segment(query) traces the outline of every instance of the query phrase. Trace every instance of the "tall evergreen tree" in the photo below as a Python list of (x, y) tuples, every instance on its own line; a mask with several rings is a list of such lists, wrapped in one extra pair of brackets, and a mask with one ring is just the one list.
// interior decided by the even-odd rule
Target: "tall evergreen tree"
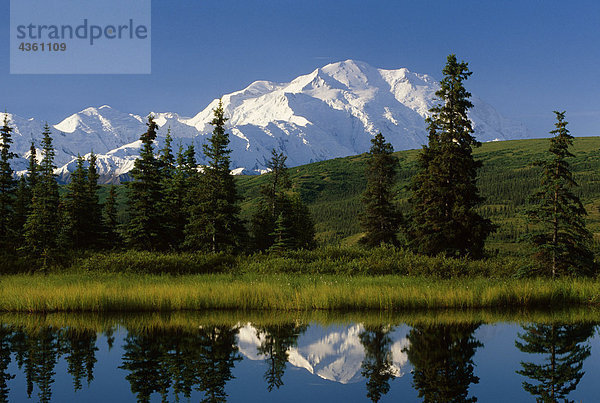
[(22, 175), (19, 179), (16, 194), (15, 207), (14, 211), (13, 226), (17, 245), (23, 245), (24, 226), (30, 211), (32, 195), (26, 176)]
[(158, 128), (152, 116), (149, 116), (147, 125), (148, 129), (140, 138), (142, 145), (140, 156), (135, 162), (134, 167), (131, 172), (133, 179), (130, 183), (129, 208), (130, 219), (127, 231), (128, 241), (131, 247), (143, 250), (152, 250), (161, 249), (165, 240), (162, 237), (160, 202), (162, 198), (160, 175), (160, 165), (155, 157), (153, 143), (156, 138)]
[(442, 253), (451, 256), (470, 256), (479, 259), (483, 254), (485, 240), (495, 227), (490, 220), (482, 217), (476, 210), (484, 200), (479, 194), (476, 182), (477, 171), (482, 163), (473, 159), (472, 149), (481, 145), (473, 136), (473, 129), (467, 113), (473, 105), (469, 100), (470, 94), (464, 87), (463, 82), (472, 74), (468, 69), (468, 63), (458, 62), (455, 55), (451, 54), (443, 71), (444, 77), (436, 94), (442, 103), (430, 109), (431, 115), (427, 120), (429, 133), (428, 145), (424, 147), (418, 158), (419, 173), (414, 176), (411, 186), (412, 217), (408, 233), (412, 248), (418, 252), (430, 255), (434, 255)]
[(105, 237), (104, 245), (109, 248), (113, 248), (120, 245), (121, 236), (120, 236), (118, 216), (117, 205), (117, 195), (115, 186), (111, 185), (108, 196), (103, 207), (103, 225)]
[(162, 236), (165, 240), (167, 245), (170, 249), (176, 249), (180, 247), (181, 237), (176, 234), (177, 218), (180, 213), (177, 209), (176, 200), (179, 194), (173, 194), (177, 169), (175, 156), (173, 155), (172, 144), (172, 138), (170, 128), (169, 128), (165, 139), (163, 148), (159, 152), (159, 156), (158, 160), (160, 169), (161, 186), (163, 197), (160, 203), (160, 208), (162, 212), (162, 221), (161, 226), (162, 232)]
[(9, 125), (8, 114), (5, 113), (3, 125), (0, 129), (0, 249), (8, 248), (9, 244), (14, 244), (14, 239), (13, 224), (16, 194), (16, 187), (17, 183), (14, 177), (14, 172), (9, 162), (17, 155), (10, 151), (11, 142), (13, 142), (11, 134), (13, 130)]
[(211, 123), (214, 127), (212, 135), (203, 147), (203, 151), (208, 163), (204, 170), (201, 181), (192, 189), (192, 198), (197, 201), (190, 209), (190, 218), (186, 230), (186, 244), (189, 248), (206, 250), (214, 252), (231, 251), (240, 246), (243, 238), (244, 227), (239, 217), (240, 208), (237, 204), (238, 199), (234, 179), (230, 172), (230, 162), (229, 137), (225, 130), (225, 124), (227, 120), (224, 115), (224, 110), (221, 101), (214, 111), (214, 117)]
[(172, 176), (165, 184), (165, 211), (169, 223), (168, 228), (169, 233), (170, 247), (177, 249), (182, 248), (185, 238), (185, 228), (189, 218), (188, 213), (190, 208), (195, 202), (190, 196), (190, 189), (198, 184), (199, 174), (197, 170), (197, 163), (195, 157), (195, 150), (192, 144), (184, 151), (181, 145), (176, 155), (176, 160)]
[(57, 237), (59, 226), (59, 198), (58, 185), (54, 171), (56, 167), (54, 163), (55, 151), (52, 142), (50, 127), (46, 124), (44, 128), (42, 142), (42, 159), (41, 163), (34, 172), (39, 172), (39, 176), (36, 175), (36, 180), (33, 192), (32, 207), (25, 225), (25, 245), (28, 250), (35, 254), (41, 254), (45, 257), (55, 249), (57, 245)]
[(89, 157), (89, 163), (87, 175), (87, 200), (89, 211), (89, 229), (88, 229), (86, 242), (88, 247), (93, 248), (97, 248), (101, 246), (102, 240), (102, 235), (105, 230), (103, 227), (102, 207), (100, 203), (98, 194), (100, 187), (98, 183), (100, 177), (97, 170), (97, 156), (92, 152)]
[(536, 163), (542, 167), (541, 188), (532, 196), (531, 201), (536, 205), (528, 213), (530, 221), (538, 230), (529, 236), (537, 251), (536, 257), (548, 268), (552, 276), (575, 274), (594, 274), (594, 256), (590, 249), (592, 236), (585, 226), (585, 217), (587, 213), (580, 199), (573, 191), (577, 186), (567, 159), (574, 156), (569, 151), (573, 138), (566, 127), (565, 112), (555, 112), (557, 121), (555, 130), (549, 132), (555, 136), (550, 140), (550, 146), (549, 150), (551, 157), (545, 161)]
[(258, 250), (270, 249), (279, 251), (304, 248), (309, 250), (316, 245), (314, 223), (308, 209), (297, 194), (291, 190), (291, 182), (285, 162), (287, 158), (283, 152), (278, 152), (273, 148), (271, 158), (267, 163), (270, 172), (265, 174), (267, 181), (261, 188), (262, 198), (259, 203), (258, 207), (251, 220), (251, 227), (253, 247)]
[(372, 145), (369, 154), (366, 171), (367, 185), (366, 189), (362, 196), (362, 201), (364, 208), (364, 212), (361, 217), (361, 223), (366, 235), (361, 239), (361, 243), (370, 246), (376, 246), (382, 244), (398, 245), (397, 234), (402, 219), (402, 215), (393, 200), (392, 188), (396, 180), (398, 161), (396, 157), (392, 155), (393, 151), (392, 145), (386, 142), (384, 137), (380, 132), (371, 141)]
[(33, 191), (37, 184), (39, 175), (39, 166), (37, 160), (37, 151), (33, 140), (30, 147), (29, 157), (28, 161), (29, 161), (27, 172), (27, 177), (29, 188)]
[(72, 174), (62, 205), (62, 211), (63, 215), (62, 219), (61, 238), (62, 243), (66, 246), (77, 250), (88, 247), (90, 216), (88, 196), (88, 175), (84, 165), (85, 161), (83, 157), (78, 156), (75, 170)]

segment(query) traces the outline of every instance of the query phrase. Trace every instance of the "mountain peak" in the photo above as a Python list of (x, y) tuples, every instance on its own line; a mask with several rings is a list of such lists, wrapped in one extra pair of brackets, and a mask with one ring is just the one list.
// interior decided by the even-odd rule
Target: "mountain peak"
[[(427, 130), (424, 118), (429, 116), (429, 109), (438, 102), (434, 94), (440, 86), (433, 78), (401, 68), (394, 70), (380, 69), (358, 60), (348, 59), (326, 65), (288, 82), (280, 83), (264, 80), (254, 81), (244, 89), (222, 96), (230, 139), (232, 170), (258, 173), (263, 171), (272, 149), (281, 150), (286, 153), (291, 167), (311, 162), (363, 153), (369, 149), (372, 136), (381, 131), (396, 150), (418, 148), (427, 142)], [(71, 163), (77, 154), (85, 155), (93, 149), (114, 173), (125, 174), (139, 154), (138, 136), (146, 131), (146, 119), (137, 115), (121, 112), (107, 105), (85, 109), (68, 117), (53, 127), (61, 132), (56, 139), (56, 163), (60, 165), (69, 164), (67, 170), (76, 165)], [(185, 118), (175, 113), (155, 113), (156, 121), (159, 127), (157, 147), (161, 145), (169, 127), (177, 147), (194, 145), (199, 163), (206, 162), (200, 151), (213, 130), (211, 123), (218, 98), (191, 118)], [(490, 106), (473, 96), (474, 108), (469, 112), (478, 140), (523, 138), (527, 133), (523, 125), (505, 119)], [(31, 132), (38, 140), (42, 129), (40, 123), (11, 116), (16, 131), (14, 149), (22, 158), (30, 147)]]

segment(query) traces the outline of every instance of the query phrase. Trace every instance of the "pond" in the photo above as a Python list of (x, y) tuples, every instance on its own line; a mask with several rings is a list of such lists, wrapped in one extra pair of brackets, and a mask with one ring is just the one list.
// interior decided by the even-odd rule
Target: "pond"
[(522, 315), (514, 319), (506, 316), (474, 314), (413, 315), (394, 317), (379, 315), (271, 315), (267, 313), (249, 315), (230, 313), (105, 316), (85, 315), (1, 315), (0, 321), (0, 401), (84, 402), (163, 401), (283, 401), (287, 402), (348, 401), (458, 402), (473, 401), (561, 401), (565, 398), (576, 401), (595, 401), (600, 391), (600, 342), (596, 323), (578, 315)]

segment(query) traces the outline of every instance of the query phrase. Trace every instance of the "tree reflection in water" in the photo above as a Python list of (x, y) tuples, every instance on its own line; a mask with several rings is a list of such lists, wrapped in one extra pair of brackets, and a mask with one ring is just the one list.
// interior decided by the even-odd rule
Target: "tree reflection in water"
[(288, 359), (289, 353), (289, 349), (297, 346), (298, 337), (307, 329), (307, 325), (302, 325), (292, 323), (286, 324), (267, 326), (257, 326), (257, 335), (262, 339), (261, 344), (258, 348), (258, 352), (265, 356), (265, 360), (268, 366), (267, 370), (264, 375), (268, 391), (271, 392), (274, 388), (278, 388), (283, 385), (283, 377)]
[(12, 333), (8, 327), (4, 325), (0, 325), (0, 402), (4, 403), (8, 401), (8, 395), (9, 391), (8, 382), (16, 376), (16, 375), (8, 373), (8, 367), (11, 361), (11, 355), (10, 340)]
[(529, 378), (537, 383), (523, 382), (523, 386), (526, 391), (535, 396), (538, 401), (547, 402), (558, 402), (560, 398), (566, 401), (566, 396), (575, 390), (584, 374), (583, 367), (583, 361), (591, 355), (590, 346), (584, 343), (594, 334), (594, 325), (585, 323), (583, 324), (536, 324), (522, 327), (525, 332), (518, 335), (519, 340), (514, 343), (522, 352), (533, 354), (544, 354), (544, 362), (540, 364), (529, 362), (521, 362), (522, 369), (515, 372)]
[[(221, 402), (228, 399), (227, 386), (234, 377), (233, 369), (242, 358), (237, 345), (239, 325), (141, 326), (137, 323), (128, 330), (121, 343), (114, 343), (118, 333), (114, 323), (93, 327), (54, 327), (35, 322), (28, 326), (0, 325), (0, 403), (15, 397), (10, 394), (11, 385), (24, 384), (27, 395), (42, 403), (51, 401), (55, 378), (67, 377), (78, 400), (85, 400), (84, 385), (93, 382), (97, 362), (98, 329), (103, 329), (109, 349), (114, 344), (121, 355), (120, 374), (112, 366), (113, 376), (124, 377), (138, 401), (147, 402), (158, 397), (163, 401), (200, 399), (207, 402)], [(390, 394), (392, 382), (400, 374), (394, 345), (407, 345), (403, 350), (413, 367), (412, 383), (420, 398), (427, 402), (476, 402), (476, 398), (468, 395), (470, 386), (479, 382), (473, 360), (476, 350), (484, 345), (473, 336), (480, 324), (418, 325), (411, 328), (405, 341), (393, 339), (394, 327), (384, 324), (352, 325), (353, 332), (345, 333), (338, 328), (329, 329), (324, 338), (318, 331), (305, 334), (308, 327), (297, 322), (254, 325), (253, 333), (257, 356), (264, 358), (266, 370), (263, 376), (268, 392), (282, 388), (291, 350), (298, 347), (298, 362), (317, 366), (336, 371), (349, 371), (344, 379), (356, 379), (358, 367), (366, 385), (368, 400), (377, 401)], [(548, 402), (563, 401), (578, 385), (584, 374), (583, 363), (592, 353), (587, 340), (594, 335), (594, 324), (554, 324), (526, 325), (515, 343), (520, 350), (540, 358), (522, 362), (517, 374), (527, 377), (523, 383), (524, 389), (540, 401)], [(300, 386), (296, 382), (290, 382), (288, 394)], [(252, 371), (252, 361), (248, 361), (249, 366), (241, 366), (240, 371)], [(56, 374), (59, 361), (65, 373)], [(243, 380), (233, 387), (248, 387)], [(268, 393), (257, 385), (257, 393)], [(249, 357), (253, 359), (254, 353), (248, 350)]]
[(479, 382), (479, 378), (474, 375), (474, 368), (473, 357), (476, 349), (484, 345), (473, 337), (473, 333), (480, 326), (476, 324), (451, 324), (449, 325), (432, 325), (416, 326), (411, 329), (408, 336), (411, 345), (404, 350), (413, 366), (413, 385), (425, 402), (473, 402), (477, 401), (476, 397), (468, 397), (470, 384)]
[(138, 401), (148, 402), (152, 393), (157, 392), (161, 395), (163, 401), (168, 401), (168, 390), (172, 386), (177, 399), (180, 394), (189, 399), (193, 388), (204, 393), (204, 402), (217, 402), (226, 401), (225, 384), (233, 378), (232, 371), (236, 361), (241, 360), (239, 355), (235, 337), (238, 329), (225, 326), (201, 327), (198, 331), (147, 331), (128, 334), (124, 348), (123, 364), (120, 368), (130, 372), (125, 378), (130, 382), (132, 392), (137, 395)]
[(364, 331), (359, 336), (365, 352), (365, 356), (361, 366), (361, 375), (367, 379), (367, 397), (374, 402), (378, 402), (382, 395), (388, 394), (390, 387), (389, 382), (396, 377), (394, 372), (393, 363), (393, 359), (391, 349), (392, 341), (389, 334), (394, 328), (390, 326), (379, 325), (381, 326), (366, 326)]

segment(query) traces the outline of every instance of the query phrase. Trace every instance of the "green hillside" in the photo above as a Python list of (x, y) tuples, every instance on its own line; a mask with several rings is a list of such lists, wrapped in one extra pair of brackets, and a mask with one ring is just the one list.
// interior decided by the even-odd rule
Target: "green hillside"
[[(486, 201), (481, 212), (499, 225), (499, 229), (487, 243), (491, 250), (497, 249), (502, 253), (518, 253), (521, 249), (516, 241), (528, 230), (523, 213), (529, 196), (539, 183), (539, 169), (528, 165), (532, 162), (544, 158), (549, 145), (549, 139), (536, 139), (485, 143), (475, 151), (475, 157), (483, 162), (483, 167), (480, 171), (478, 184)], [(314, 163), (289, 169), (295, 187), (309, 206), (316, 224), (318, 240), (324, 244), (337, 244), (348, 245), (356, 243), (361, 236), (358, 215), (361, 210), (360, 195), (365, 188), (364, 168), (366, 154)], [(575, 156), (570, 162), (580, 187), (581, 196), (589, 213), (588, 222), (590, 229), (594, 232), (596, 241), (600, 239), (600, 139), (595, 137), (575, 138), (573, 150)], [(408, 194), (406, 188), (415, 171), (415, 160), (418, 150), (396, 152), (400, 160), (399, 181), (396, 189), (398, 202), (406, 209)], [(248, 218), (255, 207), (260, 185), (266, 178), (258, 176), (240, 176), (238, 180), (238, 189), (243, 198), (242, 209), (244, 218)]]

